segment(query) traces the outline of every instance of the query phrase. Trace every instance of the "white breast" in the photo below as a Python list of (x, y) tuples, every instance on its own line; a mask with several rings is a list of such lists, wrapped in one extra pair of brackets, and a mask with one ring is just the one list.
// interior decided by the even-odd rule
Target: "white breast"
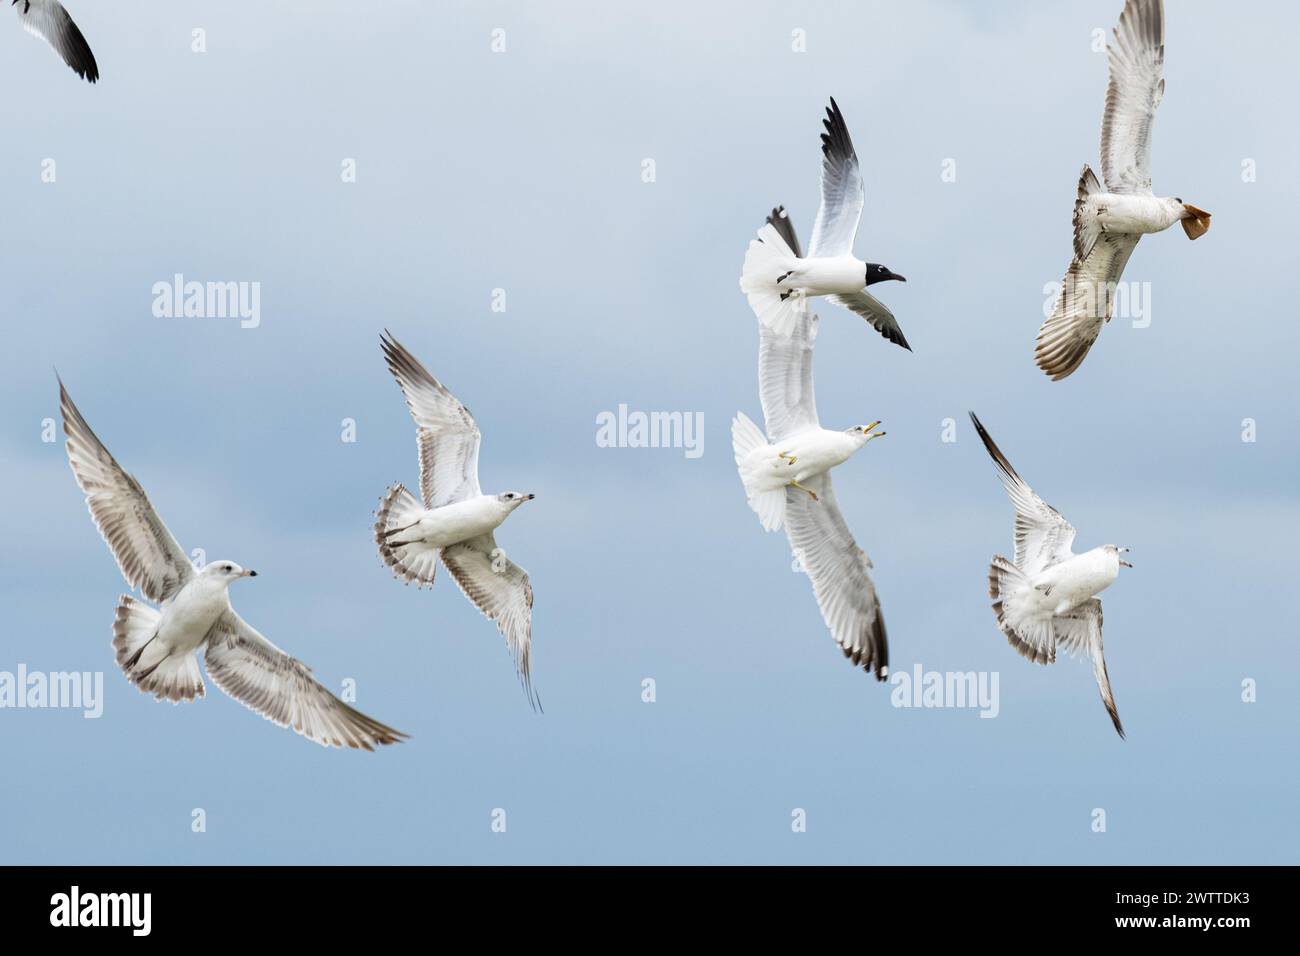
[(865, 263), (851, 255), (829, 258), (811, 258), (804, 260), (805, 265), (798, 275), (798, 285), (812, 295), (847, 294), (862, 291), (865, 287)]
[(851, 456), (858, 446), (846, 433), (817, 428), (798, 433), (780, 445), (779, 449), (795, 456), (797, 462), (791, 467), (793, 479), (800, 481), (822, 473), (844, 462)]
[(1104, 230), (1128, 234), (1139, 234), (1159, 232), (1166, 229), (1179, 219), (1178, 214), (1165, 200), (1151, 196), (1141, 196), (1110, 194), (1100, 194), (1091, 200), (1096, 207), (1098, 219)]
[(163, 606), (158, 639), (172, 653), (189, 652), (199, 647), (218, 617), (230, 607), (226, 584), (201, 574), (194, 578), (169, 602)]
[(1117, 578), (1119, 568), (1117, 555), (1102, 548), (1096, 548), (1062, 562), (1044, 571), (1034, 579), (1034, 586), (1040, 595), (1042, 604), (1059, 614), (1072, 609), (1104, 590)]
[[(419, 531), (421, 539), (434, 547), (443, 547), (490, 532), (503, 522), (509, 511), (494, 496), (479, 496), (426, 512), (420, 523)], [(405, 540), (409, 535), (401, 535)]]

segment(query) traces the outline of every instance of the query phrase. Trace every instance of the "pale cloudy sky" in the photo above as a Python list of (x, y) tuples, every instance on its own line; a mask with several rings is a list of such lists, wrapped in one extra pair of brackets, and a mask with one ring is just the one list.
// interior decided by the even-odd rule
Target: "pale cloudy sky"
[[(102, 83), (89, 88), (16, 26), (0, 38), (6, 148), (0, 152), (0, 303), (7, 327), (0, 369), (4, 566), (0, 670), (103, 670), (105, 714), (0, 709), (9, 772), (0, 794), (0, 859), (9, 862), (649, 862), (1262, 863), (1296, 859), (1298, 649), (1290, 621), (1298, 518), (1294, 368), (1298, 128), (1278, 110), (1296, 85), (1294, 4), (1168, 3), (1166, 93), (1155, 128), (1155, 187), (1214, 212), (1214, 229), (1193, 245), (1177, 230), (1142, 241), (1125, 278), (1150, 284), (1151, 326), (1116, 319), (1076, 376), (1052, 385), (1031, 363), (1046, 286), (1066, 269), (1077, 171), (1094, 162), (1107, 67), (1091, 36), (1117, 19), (1120, 2), (507, 4), (137, 2), (127, 11), (67, 0), (100, 60)], [(815, 369), (822, 420), (834, 428), (882, 417), (889, 433), (835, 475), (845, 517), (874, 561), (896, 668), (999, 673), (1000, 713), (905, 709), (838, 654), (781, 536), (764, 535), (745, 504), (728, 445), (733, 412), (758, 416), (755, 323), (736, 284), (745, 244), (772, 204), (786, 203), (805, 238), (816, 210), (819, 118), (829, 94), (841, 104), (864, 165), (868, 202), (857, 251), (909, 277), (884, 289), (916, 352), (894, 349), (850, 315), (825, 307)], [(259, 569), (233, 596), (242, 615), (333, 687), (355, 679), (361, 707), (413, 736), (377, 755), (328, 752), (260, 720), (214, 689), (193, 706), (159, 705), (129, 686), (113, 663), (109, 626), (123, 582), (84, 509), (60, 444), (41, 442), (42, 420), (57, 415), (55, 365), (105, 444), (142, 483), (182, 544)], [(412, 426), (377, 348), (387, 326), (472, 408), (483, 430), (482, 483), (539, 494), (499, 535), (535, 584), (535, 677), (547, 714), (530, 714), (497, 634), (443, 577), (431, 594), (399, 586), (374, 554), (370, 514), (389, 481), (418, 479)], [(1011, 508), (964, 416), (974, 407), (1023, 475), (1079, 528), (1078, 545), (1130, 544), (1135, 567), (1105, 594), (1107, 661), (1128, 741), (1115, 737), (1085, 662), (1035, 667), (1014, 654), (996, 628), (985, 591), (988, 556), (1010, 548)], [(151, 287), (173, 277), (261, 283), (261, 325), (153, 316)], [(704, 453), (597, 447), (596, 417), (619, 406), (704, 415)], [(342, 419), (357, 421), (357, 443), (339, 441)], [(206, 29), (207, 53), (190, 52), (193, 28)], [(507, 833), (490, 832), (493, 808), (506, 809)], [(1258, 681), (1258, 703), (1240, 701), (1245, 679)], [(339, 181), (344, 159), (357, 160), (357, 182)], [(492, 29), (506, 30), (506, 53), (491, 53)], [(807, 833), (790, 832), (794, 809), (806, 810)]]

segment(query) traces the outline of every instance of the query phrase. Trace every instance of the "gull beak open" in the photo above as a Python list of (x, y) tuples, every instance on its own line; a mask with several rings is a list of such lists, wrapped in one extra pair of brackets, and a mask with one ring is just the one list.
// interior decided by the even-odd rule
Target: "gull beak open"
[(1205, 234), (1210, 227), (1212, 214), (1184, 202), (1183, 207), (1187, 215), (1181, 221), (1182, 227), (1189, 240), (1194, 240)]
[(525, 496), (525, 500), (533, 500), (536, 496), (535, 494), (531, 493), (530, 493)]
[[(1133, 566), (1130, 562), (1120, 559), (1119, 562), (1120, 566), (1127, 567), (1131, 569)], [(1118, 549), (1118, 553), (1126, 553), (1131, 551), (1132, 548), (1124, 547)]]

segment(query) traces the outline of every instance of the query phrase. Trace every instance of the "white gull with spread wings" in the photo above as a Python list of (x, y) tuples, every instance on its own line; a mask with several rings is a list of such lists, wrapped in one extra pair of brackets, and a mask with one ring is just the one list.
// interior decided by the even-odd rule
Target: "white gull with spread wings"
[(1103, 653), (1101, 603), (1095, 596), (1115, 582), (1121, 567), (1133, 567), (1119, 556), (1130, 549), (1107, 544), (1075, 556), (1071, 548), (1077, 532), (1056, 509), (1047, 504), (1022, 480), (972, 411), (971, 420), (994, 463), (1015, 509), (1014, 562), (1000, 555), (993, 556), (989, 574), (989, 592), (998, 624), (1010, 643), (1023, 656), (1039, 664), (1054, 663), (1058, 645), (1073, 655), (1089, 655), (1103, 703), (1122, 739), (1124, 734), (1112, 692)]
[(310, 668), (279, 649), (243, 620), (231, 607), (227, 590), (234, 581), (257, 574), (229, 560), (214, 561), (197, 571), (153, 508), (138, 480), (125, 472), (91, 430), (60, 381), (60, 401), (70, 463), (96, 525), (115, 556), (124, 579), (159, 609), (125, 595), (120, 598), (113, 628), (116, 659), (130, 682), (159, 699), (178, 703), (206, 695), (194, 651), (204, 647), (208, 676), (226, 693), (279, 726), (290, 726), (298, 733), (322, 745), (373, 750), (375, 745), (396, 743), (408, 736), (365, 715), (338, 699), (312, 676)]
[(1038, 366), (1055, 381), (1067, 377), (1079, 367), (1115, 308), (1116, 289), (1128, 261), (1143, 234), (1161, 232), (1178, 222), (1193, 241), (1210, 228), (1210, 214), (1175, 197), (1153, 196), (1151, 169), (1151, 131), (1156, 110), (1164, 94), (1164, 13), (1162, 0), (1127, 0), (1108, 50), (1110, 78), (1106, 96), (1101, 135), (1101, 159), (1105, 190), (1086, 163), (1079, 179), (1075, 204), (1073, 255), (1052, 315), (1043, 323), (1038, 332), (1035, 356)]
[(380, 342), (390, 371), (397, 381), (416, 425), (421, 475), (422, 504), (399, 482), (389, 487), (380, 504), (374, 529), (380, 555), (398, 578), (421, 587), (433, 585), (439, 558), (467, 598), (502, 632), (531, 705), (540, 709), (540, 702), (532, 688), (530, 672), (533, 593), (528, 573), (508, 558), (496, 542), (494, 532), (516, 508), (536, 496), (518, 492), (484, 495), (477, 476), (481, 433), (470, 411), (387, 331)]

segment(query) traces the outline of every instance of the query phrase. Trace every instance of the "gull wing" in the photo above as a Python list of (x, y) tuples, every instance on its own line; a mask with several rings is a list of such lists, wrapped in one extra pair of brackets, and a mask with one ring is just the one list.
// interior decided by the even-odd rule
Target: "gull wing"
[(296, 732), (321, 745), (373, 750), (375, 746), (401, 742), (407, 735), (368, 717), (337, 698), (312, 676), (310, 668), (277, 647), (244, 621), (232, 610), (226, 610), (208, 633), (205, 661), (209, 676), (228, 695), (279, 726), (293, 728)]
[(444, 564), (464, 594), (486, 617), (495, 622), (515, 662), (517, 672), (532, 705), (540, 710), (540, 702), (532, 688), (530, 672), (533, 593), (528, 573), (508, 558), (497, 545), (492, 533), (445, 547), (441, 553)]
[(1164, 13), (1162, 0), (1127, 0), (1108, 48), (1109, 78), (1101, 131), (1101, 163), (1107, 189), (1112, 193), (1151, 195), (1152, 184), (1150, 155), (1152, 123), (1164, 91), (1163, 69), (1164, 53)]
[(821, 185), (821, 201), (814, 224), (809, 251), (810, 257), (833, 257), (851, 253), (864, 204), (864, 189), (857, 157), (843, 117), (835, 101), (832, 97), (823, 122), (826, 131), (821, 135), (823, 158)]
[(1072, 259), (1053, 313), (1040, 327), (1036, 341), (1035, 360), (1039, 367), (1055, 381), (1071, 375), (1082, 363), (1104, 324), (1109, 321), (1113, 313), (1116, 286), (1140, 236), (1108, 232), (1098, 239), (1085, 260)]
[(976, 430), (999, 471), (999, 476), (1015, 508), (1015, 550), (1014, 565), (1031, 579), (1044, 570), (1072, 556), (1071, 546), (1077, 532), (1058, 511), (1043, 501), (1017, 473), (972, 411), (970, 416)]
[(18, 0), (14, 5), (21, 24), (29, 32), (45, 41), (79, 77), (93, 83), (99, 78), (99, 72), (93, 53), (81, 32), (64, 7), (56, 0)]
[(834, 294), (827, 296), (829, 300), (848, 309), (866, 320), (889, 341), (911, 351), (899, 325), (892, 312), (882, 303), (865, 290), (849, 294)]
[(771, 214), (767, 217), (766, 222), (774, 227), (782, 239), (793, 253), (796, 258), (802, 258), (803, 254), (799, 240), (787, 212), (783, 206), (778, 206), (773, 209)]
[(814, 344), (818, 328), (818, 317), (807, 309), (806, 301), (800, 301), (793, 331), (788, 335), (781, 335), (760, 323), (758, 370), (760, 396), (767, 433), (771, 440), (778, 441), (819, 424), (815, 401), (812, 362)]
[(477, 471), (481, 436), (473, 415), (413, 356), (385, 330), (381, 345), (390, 371), (399, 384), (416, 425), (421, 469), (421, 489), (425, 507), (430, 509), (481, 495)]
[(888, 654), (887, 635), (878, 595), (870, 574), (871, 561), (855, 542), (836, 501), (828, 471), (804, 482), (819, 496), (816, 501), (804, 490), (788, 487), (785, 523), (790, 546), (811, 582), (823, 620), (846, 657), (883, 681), (887, 676)]
[(1123, 739), (1125, 735), (1117, 710), (1110, 684), (1104, 657), (1102, 635), (1103, 612), (1100, 600), (1092, 598), (1067, 614), (1058, 616), (1052, 620), (1058, 643), (1074, 654), (1086, 654), (1090, 657), (1102, 701), (1119, 736)]
[(70, 464), (96, 526), (112, 552), (127, 583), (155, 603), (162, 603), (177, 594), (195, 574), (192, 564), (154, 509), (138, 481), (123, 470), (85, 421), (60, 379), (60, 402)]

